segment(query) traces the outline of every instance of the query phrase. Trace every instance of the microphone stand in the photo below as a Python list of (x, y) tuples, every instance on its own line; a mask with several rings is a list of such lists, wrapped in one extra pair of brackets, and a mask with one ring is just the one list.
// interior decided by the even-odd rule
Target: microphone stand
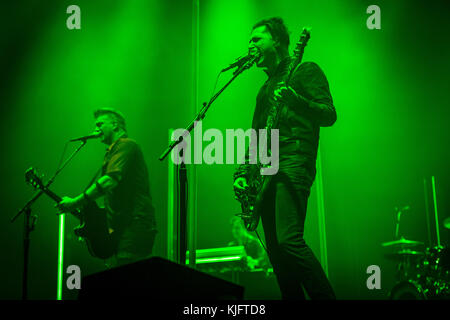
[(399, 239), (399, 231), (401, 216), (404, 212), (404, 211), (408, 211), (410, 208), (410, 206), (405, 206), (401, 208), (396, 207), (394, 208), (397, 214), (396, 221), (395, 240)]
[[(177, 199), (180, 225), (178, 227), (180, 234), (177, 240), (176, 248), (180, 250), (176, 254), (179, 264), (185, 265), (186, 263), (187, 240), (186, 231), (187, 213), (188, 181), (186, 171), (186, 166), (183, 160), (180, 164), (176, 164), (177, 177), (176, 181), (177, 185), (177, 190), (180, 190), (180, 199)], [(259, 59), (260, 55), (257, 54), (236, 69), (233, 73), (233, 77), (210, 99), (208, 103), (204, 102), (201, 110), (196, 114), (194, 118), (186, 128), (183, 134), (177, 140), (173, 140), (159, 158), (162, 162), (176, 146), (184, 140), (184, 137), (188, 136), (195, 127), (198, 122), (204, 119), (208, 110), (212, 104), (229, 85), (244, 71), (248, 69)], [(190, 252), (189, 256), (190, 262), (192, 258), (195, 264), (196, 258), (196, 252)]]
[[(22, 300), (28, 300), (28, 272), (30, 240), (30, 233), (34, 230), (37, 220), (38, 216), (31, 213), (31, 207), (34, 202), (44, 193), (41, 189), (35, 193), (35, 194), (22, 208), (16, 215), (12, 217), (10, 221), (12, 223), (23, 213), (25, 213), (24, 220), (23, 245), (24, 249), (23, 256), (24, 265), (23, 263), (22, 286)], [(65, 162), (56, 172), (43, 189), (47, 189), (54, 181), (56, 177), (62, 170), (72, 159), (85, 145), (87, 141), (83, 140), (82, 144), (79, 146)]]
[(395, 235), (394, 239), (397, 240), (399, 236), (399, 231), (400, 221), (402, 212), (401, 208), (399, 211), (397, 208), (395, 208), (397, 212), (396, 223)]

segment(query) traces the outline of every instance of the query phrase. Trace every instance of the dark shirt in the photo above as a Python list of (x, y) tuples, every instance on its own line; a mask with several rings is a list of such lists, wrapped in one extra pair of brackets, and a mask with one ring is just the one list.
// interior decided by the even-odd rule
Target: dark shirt
[(105, 206), (108, 212), (111, 229), (120, 230), (127, 227), (131, 222), (133, 218), (139, 217), (148, 227), (148, 229), (156, 230), (156, 226), (154, 210), (150, 193), (148, 173), (147, 167), (141, 150), (139, 146), (134, 140), (124, 137), (117, 139), (107, 150), (102, 167), (102, 175), (107, 175), (119, 182), (118, 185), (114, 188), (106, 193), (105, 198)]
[[(312, 62), (303, 62), (293, 73), (288, 83), (296, 92), (304, 98), (291, 105), (286, 106), (280, 117), (279, 126), (273, 129), (279, 129), (279, 172), (284, 173), (291, 178), (295, 184), (304, 189), (309, 189), (314, 181), (316, 171), (315, 167), (319, 138), (320, 127), (331, 126), (336, 120), (336, 113), (326, 77), (318, 65)], [(288, 57), (281, 61), (275, 72), (264, 84), (259, 91), (256, 101), (256, 106), (252, 124), (252, 128), (257, 130), (265, 128), (269, 111), (274, 104), (273, 93), (278, 86), (278, 82), (286, 82), (290, 64), (292, 58)], [(235, 177), (245, 175), (250, 168), (247, 164), (239, 169)]]

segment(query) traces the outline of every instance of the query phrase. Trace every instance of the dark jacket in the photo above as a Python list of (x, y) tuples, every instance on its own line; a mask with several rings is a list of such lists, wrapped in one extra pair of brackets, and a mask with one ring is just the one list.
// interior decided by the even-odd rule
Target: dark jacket
[[(317, 64), (312, 62), (304, 62), (295, 69), (288, 83), (301, 97), (295, 104), (286, 106), (281, 116), (278, 128), (279, 132), (280, 155), (279, 160), (279, 172), (285, 173), (291, 180), (304, 189), (309, 189), (314, 181), (316, 171), (315, 167), (318, 147), (320, 127), (332, 126), (336, 120), (336, 113), (327, 80), (323, 72)], [(255, 112), (253, 117), (252, 128), (257, 130), (265, 128), (269, 111), (274, 104), (273, 93), (279, 83), (287, 80), (291, 56), (281, 61), (276, 71), (264, 84), (257, 95)], [(240, 166), (235, 174), (235, 178), (248, 175), (253, 165), (245, 164)]]

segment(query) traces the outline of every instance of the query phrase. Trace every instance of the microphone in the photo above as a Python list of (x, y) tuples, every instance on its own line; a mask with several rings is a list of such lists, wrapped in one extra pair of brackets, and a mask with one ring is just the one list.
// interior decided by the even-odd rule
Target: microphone
[(100, 137), (103, 136), (103, 132), (99, 131), (97, 131), (93, 133), (92, 134), (69, 140), (69, 142), (81, 141), (85, 141), (89, 139), (95, 139)]
[(257, 55), (248, 54), (248, 55), (237, 58), (235, 62), (231, 64), (227, 67), (221, 70), (223, 71), (220, 72), (224, 72), (231, 69), (235, 67), (241, 67), (241, 66), (252, 58), (256, 56)]
[(407, 211), (411, 208), (409, 207), (411, 206), (408, 205), (404, 206), (400, 208), (399, 209), (396, 205), (395, 210), (397, 212), (399, 212)]

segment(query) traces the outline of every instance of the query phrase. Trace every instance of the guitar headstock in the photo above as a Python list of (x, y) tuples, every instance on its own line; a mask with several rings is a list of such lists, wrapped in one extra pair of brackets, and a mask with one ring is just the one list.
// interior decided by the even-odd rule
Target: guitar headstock
[(43, 174), (40, 178), (37, 173), (37, 172), (34, 168), (30, 167), (25, 173), (25, 181), (36, 189), (42, 189), (44, 185), (42, 181)]
[(304, 28), (303, 29), (299, 40), (296, 44), (296, 46), (294, 50), (294, 54), (297, 58), (298, 57), (303, 53), (303, 51), (307, 44), (310, 38), (311, 28), (306, 27)]

